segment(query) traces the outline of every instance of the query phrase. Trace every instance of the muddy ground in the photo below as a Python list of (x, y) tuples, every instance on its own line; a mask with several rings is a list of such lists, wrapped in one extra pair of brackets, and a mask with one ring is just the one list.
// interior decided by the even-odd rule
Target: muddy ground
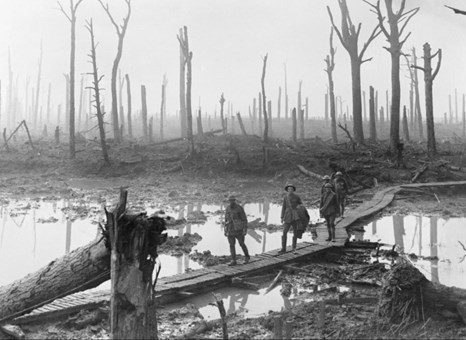
[[(438, 157), (427, 159), (425, 144), (405, 144), (404, 168), (395, 168), (395, 157), (387, 152), (387, 144), (382, 142), (358, 147), (354, 151), (346, 144), (332, 145), (318, 138), (295, 144), (277, 139), (267, 145), (268, 162), (264, 161), (264, 146), (257, 136), (206, 136), (196, 141), (196, 155), (188, 156), (187, 143), (183, 141), (161, 145), (141, 145), (135, 142), (110, 146), (111, 165), (104, 165), (98, 145), (92, 142), (78, 144), (76, 160), (69, 160), (67, 144), (55, 145), (50, 141), (37, 142), (33, 151), (28, 144), (18, 143), (10, 146), (11, 152), (1, 151), (0, 170), (0, 197), (4, 203), (16, 198), (58, 199), (65, 198), (111, 206), (117, 201), (119, 187), (129, 187), (129, 207), (139, 211), (144, 204), (160, 208), (188, 203), (216, 203), (226, 200), (229, 194), (235, 193), (242, 204), (267, 199), (272, 203), (281, 203), (284, 185), (290, 182), (296, 185), (306, 205), (315, 204), (319, 197), (321, 182), (318, 178), (303, 175), (297, 168), (298, 163), (318, 175), (330, 174), (335, 170), (342, 170), (346, 175), (355, 193), (349, 197), (350, 208), (370, 199), (374, 193), (384, 187), (409, 182), (413, 176), (427, 165), (427, 170), (419, 177), (418, 182), (457, 180), (466, 179), (466, 173), (462, 169), (466, 164), (463, 144), (440, 143)], [(326, 306), (325, 327), (318, 327), (318, 309), (315, 302), (303, 302), (284, 315), (292, 322), (293, 337), (360, 338), (380, 337), (385, 338), (466, 338), (466, 329), (456, 316), (438, 315), (404, 328), (391, 327), (378, 318), (375, 305), (358, 305)], [(108, 336), (107, 305), (98, 310), (82, 312), (65, 320), (23, 327), (27, 338), (100, 338)], [(399, 197), (384, 213), (402, 212), (418, 212), (450, 216), (465, 216), (466, 198), (432, 195), (428, 193)], [(193, 306), (187, 306), (179, 310), (167, 312), (161, 311), (159, 318), (159, 332), (161, 339), (181, 336), (191, 328), (203, 322)], [(273, 318), (276, 312), (256, 320), (248, 320), (239, 315), (229, 317), (228, 325), (231, 338), (266, 338), (272, 334)], [(351, 265), (325, 261), (324, 270), (334, 273), (351, 271)], [(378, 287), (367, 287), (349, 292), (357, 296), (377, 296)], [(285, 277), (288, 282), (311, 280), (311, 274), (290, 273)], [(214, 328), (197, 336), (201, 338), (221, 337), (221, 327)], [(98, 215), (98, 211), (80, 211), (76, 204), (76, 216)], [(328, 292), (321, 299), (335, 298), (336, 293)]]

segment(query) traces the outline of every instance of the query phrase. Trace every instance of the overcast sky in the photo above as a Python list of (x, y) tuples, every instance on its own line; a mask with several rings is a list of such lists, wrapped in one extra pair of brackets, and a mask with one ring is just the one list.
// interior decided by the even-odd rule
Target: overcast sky
[[(234, 110), (247, 114), (248, 106), (259, 92), (263, 56), (268, 53), (266, 84), (267, 98), (273, 100), (275, 113), (279, 86), (284, 84), (284, 64), (287, 64), (290, 106), (296, 105), (298, 84), (302, 80), (303, 97), (309, 96), (311, 115), (322, 116), (327, 82), (324, 60), (327, 53), (330, 27), (326, 6), (330, 6), (337, 22), (341, 21), (337, 0), (134, 0), (120, 67), (123, 73), (131, 76), (134, 108), (140, 108), (140, 84), (147, 85), (149, 111), (154, 114), (160, 107), (160, 90), (163, 74), (167, 75), (168, 114), (174, 114), (178, 108), (179, 68), (179, 47), (176, 36), (180, 27), (187, 25), (193, 58), (193, 105), (196, 109), (200, 100), (203, 111), (212, 112), (216, 108), (221, 92), (234, 106)], [(48, 83), (52, 83), (52, 100), (54, 105), (64, 103), (65, 91), (63, 74), (69, 72), (70, 24), (61, 12), (55, 0), (0, 0), (0, 79), (2, 83), (2, 104), (4, 109), (8, 80), (8, 50), (10, 50), (13, 71), (18, 80), (20, 92), (25, 93), (27, 76), (31, 78), (30, 87), (35, 86), (41, 40), (44, 45), (41, 100), (45, 108)], [(466, 2), (459, 0), (407, 0), (408, 9), (420, 5), (420, 12), (412, 19), (408, 30), (413, 33), (404, 46), (407, 52), (413, 45), (421, 55), (423, 43), (429, 42), (434, 51), (442, 47), (443, 57), (441, 69), (434, 83), (434, 111), (439, 118), (448, 110), (448, 95), (458, 88), (459, 93), (466, 92), (466, 43), (464, 39), (466, 31), (466, 16), (456, 15), (444, 5), (466, 9)], [(100, 71), (110, 81), (112, 64), (116, 53), (117, 36), (113, 27), (96, 0), (84, 0), (77, 14), (77, 80), (91, 68), (86, 58), (91, 44), (84, 20), (94, 18), (96, 40), (100, 43), (97, 52)], [(390, 88), (390, 55), (381, 47), (387, 44), (382, 34), (366, 52), (366, 57), (373, 57), (372, 61), (362, 65), (362, 87), (367, 90), (370, 84), (380, 91), (379, 104), (385, 104), (385, 91)], [(336, 92), (345, 99), (344, 106), (351, 106), (351, 86), (348, 54), (336, 39), (337, 49), (335, 75)], [(376, 24), (375, 16), (362, 0), (349, 0), (348, 5), (354, 23), (362, 22), (361, 46)], [(124, 0), (112, 0), (108, 2), (116, 20), (120, 22), (125, 12)], [(402, 104), (408, 104), (408, 83), (406, 70), (402, 75)], [(110, 106), (110, 85), (106, 84), (106, 104)], [(61, 0), (67, 10), (70, 1)]]

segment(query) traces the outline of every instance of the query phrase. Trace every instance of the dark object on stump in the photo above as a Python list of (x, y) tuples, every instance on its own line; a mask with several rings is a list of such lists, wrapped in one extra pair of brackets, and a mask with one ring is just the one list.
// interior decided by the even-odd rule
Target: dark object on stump
[(157, 326), (155, 302), (155, 286), (158, 274), (153, 280), (153, 272), (157, 257), (157, 246), (166, 241), (167, 234), (162, 234), (166, 228), (164, 219), (156, 215), (149, 217), (144, 213), (136, 215), (125, 215), (127, 191), (121, 188), (119, 203), (112, 212), (105, 211), (107, 218), (107, 222), (104, 229), (104, 235), (110, 240), (111, 252), (111, 300), (110, 325), (111, 339), (150, 339), (157, 338)]

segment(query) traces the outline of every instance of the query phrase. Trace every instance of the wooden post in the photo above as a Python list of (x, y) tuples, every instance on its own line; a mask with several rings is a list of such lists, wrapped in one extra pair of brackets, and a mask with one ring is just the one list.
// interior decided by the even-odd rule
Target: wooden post
[(141, 85), (141, 91), (142, 111), (142, 122), (143, 136), (145, 141), (147, 142), (148, 138), (148, 131), (147, 112), (146, 93), (146, 89), (144, 85)]
[(128, 128), (127, 126), (128, 132), (129, 139), (133, 137), (132, 130), (132, 116), (131, 118), (132, 111), (131, 92), (130, 79), (128, 74), (125, 75), (125, 76), (127, 88), (127, 122)]
[(242, 134), (246, 136), (247, 134), (241, 117), (240, 112), (237, 113), (237, 118), (240, 128), (242, 132)]
[(292, 113), (292, 141), (295, 142), (297, 141), (297, 129), (296, 112), (296, 108), (293, 108)]
[(284, 324), (284, 339), (289, 340), (293, 339), (292, 338), (292, 322), (290, 320), (286, 320)]

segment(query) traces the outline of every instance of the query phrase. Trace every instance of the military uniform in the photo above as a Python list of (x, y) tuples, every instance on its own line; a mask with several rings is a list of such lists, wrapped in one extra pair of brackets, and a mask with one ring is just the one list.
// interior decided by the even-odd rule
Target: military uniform
[(344, 212), (345, 202), (345, 198), (348, 192), (348, 186), (347, 182), (343, 177), (339, 176), (337, 176), (334, 181), (334, 187), (337, 198), (337, 200), (339, 208), (339, 215), (343, 216)]
[(281, 218), (284, 224), (284, 228), (282, 236), (282, 247), (281, 252), (286, 252), (287, 234), (292, 227), (293, 231), (293, 239), (292, 244), (293, 250), (296, 249), (297, 237), (298, 236), (297, 231), (298, 225), (300, 222), (300, 215), (298, 211), (298, 206), (302, 204), (302, 200), (298, 195), (293, 192), (288, 192), (283, 201), (281, 213)]
[(237, 240), (244, 253), (245, 259), (245, 263), (249, 262), (250, 257), (246, 246), (244, 241), (247, 231), (248, 223), (246, 215), (242, 206), (241, 206), (235, 202), (233, 206), (229, 205), (226, 209), (225, 214), (225, 228), (224, 232), (228, 239), (232, 261), (230, 264), (232, 265), (236, 264), (236, 253), (235, 244)]
[(321, 197), (320, 206), (320, 212), (321, 216), (325, 218), (329, 235), (328, 241), (335, 240), (335, 219), (339, 211), (339, 207), (336, 193), (332, 189), (331, 184), (328, 184), (327, 187), (324, 187), (324, 192)]

